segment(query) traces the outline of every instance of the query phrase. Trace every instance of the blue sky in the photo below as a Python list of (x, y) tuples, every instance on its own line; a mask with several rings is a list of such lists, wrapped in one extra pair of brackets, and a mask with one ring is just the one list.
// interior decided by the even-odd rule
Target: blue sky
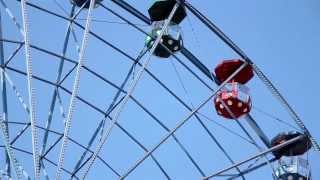
[[(219, 27), (262, 69), (301, 117), (314, 137), (319, 141), (320, 137), (317, 115), (320, 99), (318, 91), (319, 64), (317, 60), (320, 46), (319, 3), (315, 0), (303, 1), (294, 0), (246, 1), (216, 1), (190, 0), (189, 2), (203, 13)], [(131, 98), (120, 116), (119, 125), (115, 128), (100, 154), (119, 174), (123, 174), (147, 152), (125, 134), (121, 127), (132, 135), (147, 149), (154, 147), (168, 132), (162, 127), (135, 102)], [(196, 107), (212, 93), (209, 89), (202, 84), (173, 58), (165, 60), (153, 57), (148, 70), (152, 73), (190, 107)], [(149, 74), (145, 73), (132, 96), (144, 106), (169, 129), (173, 128), (190, 112)], [(223, 59), (240, 58), (189, 12), (187, 17), (181, 24), (185, 46), (211, 70)], [(206, 175), (231, 165), (195, 117), (193, 117), (182, 127), (175, 134)], [(144, 35), (126, 24), (109, 23), (122, 21), (99, 6), (93, 13), (93, 19), (109, 22), (93, 22), (91, 30), (120, 48), (130, 56), (136, 57), (144, 46)], [(132, 63), (128, 58), (117, 52), (91, 35), (85, 57), (85, 65), (118, 86), (122, 83)], [(293, 129), (257, 111), (260, 109), (274, 116), (294, 125), (293, 121), (256, 76), (248, 85), (251, 90), (254, 108), (251, 113), (270, 139), (280, 132), (292, 130)], [(235, 123), (217, 116), (211, 100), (199, 112), (212, 120), (208, 120), (200, 116), (207, 128), (225, 148), (235, 163), (259, 152), (255, 147), (217, 125), (219, 123), (244, 136), (246, 136)], [(67, 22), (28, 6), (30, 21), (30, 39), (33, 44), (61, 55)], [(173, 179), (200, 179), (201, 175), (174, 139), (170, 138), (152, 154)], [(111, 102), (117, 90), (88, 71), (82, 70), (79, 96), (95, 106), (100, 110), (105, 110)], [(79, 101), (75, 110), (70, 137), (81, 144), (86, 145), (103, 116), (100, 112), (84, 103)], [(34, 74), (55, 83), (60, 58), (51, 56), (32, 48)], [(37, 118), (39, 126), (45, 126), (54, 87), (34, 79), (37, 101)], [(151, 158), (147, 158), (131, 175), (127, 179), (166, 179)], [(28, 116), (8, 83), (9, 121), (26, 123)], [(62, 101), (61, 107), (58, 102), (53, 115), (52, 131), (63, 132), (63, 120), (60, 109), (67, 113), (70, 95), (63, 90), (59, 90)], [(21, 41), (22, 37), (1, 5), (4, 39)], [(117, 175), (107, 168), (101, 161), (97, 161), (89, 174), (88, 179), (116, 179)], [(84, 149), (70, 141), (66, 154), (65, 168), (71, 171)], [(26, 77), (9, 69), (7, 73), (27, 103), (28, 99)], [(151, 31), (142, 22), (109, 1), (105, 0), (104, 4), (135, 23), (144, 30)], [(37, 1), (30, 0), (30, 2), (67, 17), (67, 15), (53, 0)], [(312, 168), (313, 179), (320, 179), (319, 153), (311, 149), (309, 156)], [(13, 146), (29, 151), (32, 151), (30, 131), (29, 128)], [(13, 69), (25, 71), (24, 53), (22, 48), (8, 65)], [(17, 151), (16, 156), (31, 177), (33, 174), (31, 156)], [(271, 168), (267, 166), (246, 176), (247, 179), (271, 179)], [(22, 24), (20, 4), (15, 1), (5, 1), (19, 23)], [(71, 36), (66, 57), (78, 61), (77, 44)], [(128, 0), (126, 1), (145, 14), (152, 1), (141, 1)], [(177, 56), (214, 89), (217, 87), (202, 74), (178, 52)], [(57, 162), (61, 142), (46, 156), (53, 162)], [(8, 58), (18, 45), (5, 42), (5, 58)], [(71, 91), (75, 72), (73, 72), (61, 85)], [(16, 135), (24, 126), (11, 124), (9, 132)], [(74, 25), (75, 34), (79, 43), (81, 43), (83, 30)], [(44, 162), (51, 178), (57, 169), (49, 163)], [(68, 12), (72, 8), (68, 1), (56, 0)], [(66, 61), (63, 75), (67, 74), (74, 64)], [(242, 118), (242, 123), (262, 146), (261, 142)], [(87, 12), (83, 11), (77, 21), (81, 24), (86, 23), (80, 18), (85, 18)], [(49, 139), (51, 145), (59, 136), (51, 133)], [(40, 140), (45, 132), (39, 130)], [(148, 53), (142, 60), (143, 62), (148, 58)], [(67, 174), (63, 174), (63, 179), (68, 178)], [(96, 140), (91, 150), (98, 144)], [(136, 67), (135, 72), (139, 71), (141, 67)], [(0, 158), (3, 162), (3, 149)], [(0, 164), (2, 170), (5, 163)], [(124, 90), (129, 90), (127, 84)]]

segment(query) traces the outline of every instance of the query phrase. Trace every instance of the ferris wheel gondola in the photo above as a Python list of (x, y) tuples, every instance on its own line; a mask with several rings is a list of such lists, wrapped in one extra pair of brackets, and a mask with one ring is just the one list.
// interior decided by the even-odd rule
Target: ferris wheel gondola
[[(183, 20), (186, 16), (185, 8), (183, 6), (179, 5), (176, 11), (173, 16), (171, 21), (169, 25), (165, 31), (160, 42), (162, 42), (156, 48), (153, 55), (163, 58), (167, 58), (171, 56), (171, 53), (175, 53), (181, 50), (183, 44), (182, 35), (182, 31), (179, 25)], [(145, 42), (147, 48), (149, 49), (153, 46), (154, 41), (159, 35), (163, 26), (164, 26), (165, 22), (177, 1), (171, 0), (156, 0), (148, 10), (150, 18), (152, 25), (151, 24), (152, 30), (150, 36), (147, 36)]]
[[(236, 118), (237, 119), (249, 113), (251, 109), (252, 104), (251, 99), (249, 93), (249, 89), (244, 85), (254, 76), (252, 68), (248, 65), (247, 65), (225, 85), (223, 89), (218, 92), (214, 99), (214, 102), (217, 113), (221, 116), (228, 119), (232, 119)], [(245, 63), (242, 60), (236, 59), (234, 60), (225, 60), (218, 64), (214, 70), (216, 77), (219, 81), (219, 82), (223, 82), (241, 66)]]

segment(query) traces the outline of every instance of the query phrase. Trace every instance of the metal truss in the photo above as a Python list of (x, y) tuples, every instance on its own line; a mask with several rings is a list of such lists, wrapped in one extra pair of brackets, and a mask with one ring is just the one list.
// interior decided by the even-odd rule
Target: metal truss
[[(229, 39), (224, 33), (199, 11), (188, 2), (177, 0), (176, 9), (179, 4), (184, 6), (206, 26), (211, 30), (225, 43), (247, 62), (243, 65), (224, 82), (219, 82), (206, 66), (186, 47), (182, 48), (181, 53), (193, 66), (185, 64), (179, 57), (168, 50), (176, 61), (208, 89), (212, 92), (199, 106), (193, 107), (189, 105), (153, 73), (147, 68), (151, 55), (145, 63), (140, 61), (147, 52), (144, 48), (137, 57), (132, 57), (129, 53), (105, 39), (100, 35), (90, 30), (91, 13), (95, 0), (90, 0), (90, 6), (86, 26), (81, 25), (76, 19), (84, 7), (79, 8), (75, 13), (75, 5), (71, 10), (69, 16), (64, 16), (29, 1), (21, 0), (22, 8), (24, 17), (23, 26), (24, 31), (6, 6), (5, 1), (1, 0), (1, 2), (24, 37), (24, 41), (9, 40), (3, 37), (0, 28), (0, 56), (1, 62), (2, 112), (7, 131), (9, 133), (8, 124), (24, 126), (16, 135), (10, 134), (11, 138), (10, 145), (12, 149), (33, 156), (35, 172), (35, 179), (40, 179), (40, 164), (42, 170), (46, 172), (45, 161), (57, 167), (56, 179), (60, 179), (62, 171), (72, 178), (84, 179), (96, 159), (112, 172), (118, 179), (124, 179), (129, 175), (144, 161), (150, 156), (166, 179), (173, 179), (153, 153), (157, 149), (171, 137), (188, 159), (199, 175), (205, 179), (209, 179), (216, 176), (221, 176), (233, 179), (240, 177), (245, 180), (245, 175), (277, 160), (274, 158), (255, 166), (242, 170), (240, 166), (296, 141), (301, 137), (299, 137), (278, 146), (270, 147), (270, 141), (258, 124), (250, 114), (246, 118), (248, 123), (264, 144), (267, 149), (243, 161), (236, 163), (231, 156), (206, 125), (198, 112), (229, 80), (248, 64), (252, 66), (259, 77), (288, 111), (302, 131), (307, 134), (316, 150), (320, 150), (319, 146), (296, 113), (271, 82), (244, 52)], [(189, 121), (193, 116), (208, 136), (230, 162), (230, 167), (209, 175), (204, 171), (197, 161), (175, 134), (183, 125)], [(161, 119), (132, 94), (132, 93), (143, 72), (158, 84), (189, 112), (172, 130), (166, 126)], [(88, 37), (92, 37), (121, 55), (132, 64), (125, 78), (120, 86), (105, 77), (84, 64), (83, 60)], [(65, 21), (67, 25), (64, 41), (61, 53), (51, 51), (29, 42), (27, 30), (28, 26), (27, 7), (49, 14)], [(148, 148), (117, 121), (122, 109), (129, 100), (140, 108), (167, 133), (154, 147)], [(117, 127), (138, 147), (146, 153), (139, 160), (123, 173), (118, 172), (104, 157), (98, 156), (113, 127)], [(8, 121), (7, 104), (7, 96), (6, 71), (13, 72), (28, 77), (29, 87), (29, 105), (25, 104), (23, 98), (12, 82), (10, 85), (17, 95), (29, 116), (32, 122), (26, 123)], [(83, 145), (67, 135), (71, 127), (72, 115), (75, 101), (79, 101), (104, 117), (100, 122), (87, 145)], [(56, 81), (51, 81), (39, 76), (33, 75), (31, 65), (24, 71), (11, 67), (10, 63), (23, 47), (25, 48), (27, 64), (31, 63), (30, 49), (58, 58), (59, 64)], [(105, 110), (86, 99), (78, 95), (80, 75), (80, 70), (89, 73), (117, 91), (112, 100)], [(33, 80), (37, 80), (53, 87), (49, 112), (45, 128), (36, 124), (35, 105), (35, 94), (32, 87)], [(51, 129), (52, 115), (57, 103), (61, 100), (58, 93), (62, 91), (71, 96), (66, 123), (65, 133), (58, 132)], [(79, 54), (79, 62), (66, 56), (71, 35), (75, 35), (73, 26), (84, 30), (84, 36), (81, 50)], [(73, 168), (68, 170), (63, 167), (64, 155), (68, 140), (84, 151)], [(110, 0), (116, 5), (125, 10), (147, 25), (151, 24), (150, 19), (131, 5), (123, 0)], [(33, 131), (34, 152), (29, 152), (14, 146), (15, 142), (29, 129)], [(128, 24), (133, 28), (145, 35), (150, 35), (127, 18), (100, 2), (101, 8)], [(62, 141), (60, 157), (58, 163), (48, 158), (47, 154)], [(10, 43), (18, 46), (12, 53), (7, 60), (4, 59), (2, 43)], [(73, 90), (63, 87), (62, 83), (76, 71)], [(45, 135), (41, 145), (41, 153), (37, 149), (37, 130), (43, 131)], [(6, 152), (6, 173), (11, 177), (11, 170), (10, 153)], [(66, 62), (73, 64), (73, 68), (62, 78), (62, 72)], [(237, 124), (250, 139), (252, 144), (258, 145), (242, 124)], [(141, 68), (133, 83), (129, 81), (136, 66)], [(58, 139), (49, 145), (48, 138), (50, 134), (58, 135)], [(150, 52), (159, 44), (165, 47), (160, 41), (160, 35)], [(218, 85), (215, 89), (207, 83), (208, 79)], [(234, 169), (238, 174), (222, 174)], [(100, 144), (92, 151), (94, 140)], [(106, 121), (112, 122), (111, 126), (106, 129)], [(199, 75), (194, 72), (195, 67), (203, 74)], [(123, 88), (130, 83), (132, 84), (128, 91)], [(98, 136), (99, 132), (103, 134), (102, 138)], [(80, 176), (81, 169), (85, 173)], [(166, 26), (170, 22), (169, 16)], [(0, 24), (1, 22), (1, 11), (0, 13)], [(89, 154), (89, 158), (85, 158)]]

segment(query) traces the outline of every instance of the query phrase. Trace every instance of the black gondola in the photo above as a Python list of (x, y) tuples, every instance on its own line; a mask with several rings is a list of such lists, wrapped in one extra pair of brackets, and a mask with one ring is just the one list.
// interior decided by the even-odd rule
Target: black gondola
[[(174, 0), (156, 0), (149, 9), (148, 11), (150, 18), (152, 22), (157, 21), (161, 21), (167, 19), (174, 6), (176, 3), (176, 1)], [(172, 19), (172, 23), (173, 21), (176, 25), (177, 24), (181, 23), (186, 16), (186, 12), (184, 7), (181, 5), (180, 5), (174, 15)]]
[(283, 156), (297, 156), (302, 155), (308, 151), (311, 147), (311, 143), (308, 137), (305, 135), (299, 132), (295, 131), (289, 131), (291, 132), (281, 133), (279, 134), (271, 140), (271, 143), (272, 147), (278, 145), (295, 138), (299, 136), (303, 136), (303, 138), (291, 144), (273, 152), (276, 158), (280, 158)]

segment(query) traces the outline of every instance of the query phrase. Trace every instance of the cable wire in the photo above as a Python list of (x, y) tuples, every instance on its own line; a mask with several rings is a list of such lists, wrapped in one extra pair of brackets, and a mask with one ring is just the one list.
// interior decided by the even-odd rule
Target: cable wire
[(299, 129), (287, 122), (277, 117), (276, 116), (269, 113), (263, 110), (262, 109), (255, 106), (253, 106), (253, 109), (262, 114), (271, 118), (272, 119), (273, 119), (285, 125), (298, 131), (300, 131)]

